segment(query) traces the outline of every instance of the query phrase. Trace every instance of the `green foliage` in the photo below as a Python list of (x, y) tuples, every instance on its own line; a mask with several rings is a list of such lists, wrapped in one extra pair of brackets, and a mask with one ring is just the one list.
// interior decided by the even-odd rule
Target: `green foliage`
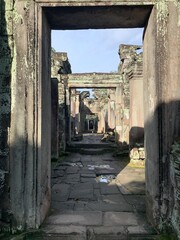
[(177, 236), (175, 234), (171, 233), (163, 233), (165, 234), (161, 234), (159, 238), (159, 240), (178, 240)]

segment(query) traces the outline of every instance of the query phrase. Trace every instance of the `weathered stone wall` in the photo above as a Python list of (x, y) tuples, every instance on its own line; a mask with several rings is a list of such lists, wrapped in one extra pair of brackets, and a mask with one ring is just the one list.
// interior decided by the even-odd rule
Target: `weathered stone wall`
[(8, 209), (10, 209), (9, 194), (9, 152), (9, 138), (10, 120), (11, 98), (11, 90), (10, 86), (11, 82), (11, 73), (13, 53), (13, 31), (12, 27), (13, 11), (13, 1), (8, 1), (2, 0), (0, 4), (0, 220), (9, 221), (8, 216)]
[(169, 208), (169, 220), (178, 233), (178, 236), (180, 236), (180, 140), (177, 138), (173, 144), (171, 150), (170, 157), (170, 161), (169, 176), (171, 184), (170, 183), (169, 190), (170, 205)]
[[(170, 159), (171, 145), (173, 144), (175, 137), (179, 137), (179, 130), (180, 122), (179, 118), (180, 94), (179, 90), (180, 86), (179, 78), (180, 74), (180, 63), (179, 58), (180, 50), (179, 46), (180, 30), (179, 20), (180, 12), (179, 4), (175, 1), (158, 1), (152, 12), (147, 25), (144, 35), (144, 99), (145, 121), (145, 138), (146, 160), (146, 174), (147, 214), (148, 218), (156, 225), (160, 227), (166, 226), (170, 224), (178, 231), (179, 227), (179, 222), (173, 222), (172, 213), (172, 204), (175, 200), (175, 197), (170, 197), (169, 186), (173, 185), (169, 176), (170, 164)], [(178, 46), (177, 49), (173, 46)]]
[[(35, 71), (37, 62), (36, 55), (37, 45), (36, 36), (36, 29), (34, 29), (35, 21), (35, 2), (21, 1), (13, 1), (13, 42), (14, 46), (13, 55), (13, 59), (11, 71), (12, 76), (11, 79), (11, 112), (10, 135), (9, 141), (10, 147), (10, 174), (11, 172), (10, 187), (11, 208), (12, 216), (12, 226), (21, 230), (27, 225), (30, 227), (34, 227), (38, 221), (36, 216), (37, 212), (39, 213), (40, 200), (36, 198), (36, 193), (43, 188), (39, 187), (37, 191), (37, 176), (34, 170), (37, 166), (37, 156), (41, 151), (41, 142), (38, 134), (39, 128), (37, 121), (37, 116), (38, 108), (41, 104), (40, 99), (37, 99), (39, 89)], [(41, 158), (39, 158), (38, 164), (41, 164)], [(40, 171), (38, 175), (42, 175)], [(41, 185), (41, 180), (38, 184)]]
[(57, 134), (58, 142), (58, 150), (59, 154), (58, 155), (65, 151), (66, 145), (66, 140), (68, 133), (65, 129), (69, 128), (67, 118), (68, 120), (66, 108), (68, 108), (66, 105), (66, 91), (67, 87), (65, 77), (66, 74), (71, 74), (71, 66), (68, 59), (67, 53), (61, 52), (55, 52), (53, 49), (51, 52), (51, 77), (54, 77), (58, 79), (58, 121), (57, 126), (58, 124), (58, 129), (56, 133)]

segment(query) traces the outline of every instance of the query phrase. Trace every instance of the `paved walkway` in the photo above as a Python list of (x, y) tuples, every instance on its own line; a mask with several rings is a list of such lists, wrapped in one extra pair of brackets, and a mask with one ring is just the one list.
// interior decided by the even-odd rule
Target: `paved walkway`
[[(52, 170), (52, 201), (51, 212), (42, 229), (49, 234), (63, 234), (66, 236), (72, 236), (66, 239), (132, 239), (128, 237), (138, 234), (145, 235), (152, 233), (151, 229), (146, 220), (145, 213), (145, 189), (144, 168), (138, 168), (130, 167), (127, 160), (113, 157), (111, 153), (106, 153), (99, 155), (88, 155), (77, 153), (72, 153), (56, 165)], [(131, 238), (134, 239), (146, 239), (144, 238)], [(147, 238), (151, 240), (156, 238)]]

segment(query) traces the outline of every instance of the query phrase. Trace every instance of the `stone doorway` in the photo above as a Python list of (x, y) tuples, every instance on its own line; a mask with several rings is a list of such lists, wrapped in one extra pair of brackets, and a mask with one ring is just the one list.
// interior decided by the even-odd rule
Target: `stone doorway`
[[(92, 195), (92, 191), (94, 192), (95, 189), (90, 189), (93, 187), (89, 185), (88, 186), (89, 182), (88, 184), (84, 184), (85, 186), (83, 187), (82, 181), (78, 182), (79, 186), (78, 185), (75, 187), (75, 184), (74, 185), (69, 187), (66, 181), (67, 179), (65, 181), (65, 185), (66, 185), (64, 190), (67, 194), (66, 190), (70, 188), (70, 189), (73, 188), (88, 188), (83, 192), (82, 190), (82, 195), (86, 194), (88, 198), (89, 194), (88, 193), (90, 190), (90, 195)], [(57, 196), (60, 197), (61, 193), (63, 195), (62, 191), (59, 189), (58, 188), (60, 187), (62, 187), (63, 190), (63, 187), (59, 185), (59, 187), (58, 187), (57, 184), (54, 187), (56, 190), (53, 190), (53, 193), (55, 196), (57, 192)], [(72, 213), (72, 217), (71, 215), (70, 218), (69, 217), (70, 222), (67, 223), (67, 227), (68, 226), (74, 223), (70, 221), (70, 219), (75, 217), (76, 218), (78, 219), (79, 216), (75, 214), (77, 214), (77, 210), (77, 208), (75, 212), (74, 210)], [(85, 220), (85, 222), (88, 215), (88, 212), (86, 211), (82, 211), (83, 208), (83, 205), (81, 208), (80, 215), (80, 219), (82, 216)], [(79, 163), (83, 165), (84, 157), (80, 155), (79, 155), (74, 158), (76, 159), (76, 157), (79, 159), (77, 163)], [(61, 203), (64, 206), (62, 202), (54, 201), (54, 199), (52, 200), (57, 203), (55, 208), (57, 211), (59, 205), (60, 209), (61, 207)], [(79, 197), (77, 192), (71, 192), (70, 194), (70, 198), (72, 201), (72, 195), (75, 194), (78, 200)], [(52, 218), (52, 220), (54, 218), (53, 214), (48, 220), (47, 218), (47, 224), (49, 220), (50, 221), (53, 225), (53, 220), (52, 221), (52, 223), (50, 219)], [(70, 202), (70, 206), (72, 203), (73, 208), (71, 209), (71, 208), (69, 205), (68, 210), (71, 210), (74, 209), (73, 202), (74, 201)], [(64, 213), (60, 212), (60, 215), (61, 215), (62, 213), (65, 218), (68, 216), (66, 215), (68, 213), (65, 211)], [(86, 203), (82, 203), (83, 198), (82, 196), (82, 200), (80, 196), (80, 204), (85, 205), (86, 205)], [(55, 221), (55, 223), (58, 218), (61, 221), (59, 222), (63, 221), (59, 215)], [(88, 160), (93, 162), (92, 159), (95, 159), (91, 156)], [(79, 222), (78, 222), (74, 224), (77, 225), (75, 224), (79, 225), (83, 224)], [(95, 214), (98, 212), (92, 211), (92, 216), (95, 212)], [(85, 216), (86, 215), (81, 216), (82, 213), (85, 214), (87, 215)], [(88, 210), (85, 207), (84, 205), (84, 210)], [(119, 220), (122, 219), (122, 216), (120, 216)], [(142, 200), (142, 204), (144, 204), (144, 200)], [(76, 182), (77, 179), (74, 179), (75, 183)], [(124, 203), (124, 208), (126, 205), (126, 203)], [(77, 171), (76, 173), (73, 173), (78, 175)], [(71, 174), (71, 178), (73, 175), (74, 174)], [(136, 225), (137, 228), (140, 226)], [(67, 203), (68, 205), (68, 201), (66, 199)], [(85, 231), (90, 231), (86, 229)], [(54, 198), (57, 200), (57, 197)], [(122, 207), (123, 209), (123, 206), (119, 207), (121, 208)], [(50, 226), (49, 226), (51, 229), (51, 223)], [(60, 164), (61, 166), (59, 167), (62, 167), (62, 165)], [(76, 162), (73, 163), (76, 164)], [(58, 169), (55, 170), (58, 171)], [(125, 212), (127, 210), (126, 208)], [(100, 215), (102, 213), (101, 211)], [(48, 228), (47, 225), (46, 228)], [(149, 234), (149, 232), (146, 233)], [(92, 129), (87, 129), (90, 130)], [(73, 155), (72, 158), (73, 160)], [(53, 204), (52, 207), (53, 209)], [(66, 171), (68, 171), (67, 169)], [(80, 171), (79, 169), (78, 171)], [(55, 188), (57, 187), (57, 189)], [(112, 195), (111, 197), (113, 197)], [(92, 200), (91, 198), (90, 200)], [(61, 223), (59, 224), (61, 225)], [(89, 224), (91, 224), (90, 222)], [(72, 85), (71, 86), (72, 88)], [(92, 88), (92, 85), (91, 86)], [(101, 160), (102, 162), (102, 159)], [(70, 178), (70, 175), (69, 176)], [(117, 195), (117, 192), (116, 193)], [(89, 199), (88, 200), (89, 202)], [(94, 216), (95, 218), (95, 215)], [(57, 224), (58, 226), (58, 223)]]
[[(145, 27), (144, 38), (144, 93), (145, 99), (144, 103), (145, 115), (145, 132), (147, 159), (146, 170), (146, 179), (147, 213), (148, 217), (153, 224), (158, 226), (160, 222), (161, 212), (166, 210), (167, 201), (165, 192), (167, 185), (167, 176), (169, 169), (165, 163), (168, 158), (169, 150), (174, 140), (174, 131), (169, 132), (169, 125), (174, 130), (174, 120), (169, 123), (166, 118), (171, 112), (174, 119), (175, 113), (178, 106), (179, 93), (177, 91), (179, 85), (177, 79), (178, 73), (178, 65), (174, 67), (176, 71), (174, 75), (167, 71), (174, 69), (173, 60), (169, 59), (169, 64), (166, 62), (169, 51), (173, 57), (172, 59), (177, 59), (178, 52), (170, 51), (177, 42), (178, 36), (178, 32), (174, 31), (177, 37), (168, 42), (166, 37), (173, 35), (171, 31), (179, 28), (175, 21), (171, 20), (169, 25), (163, 20), (168, 18), (168, 11), (178, 14), (174, 3), (164, 2), (156, 3), (149, 1), (112, 1), (111, 4), (106, 1), (97, 2), (93, 1), (88, 2), (86, 1), (82, 2), (74, 1), (72, 3), (66, 2), (41, 0), (24, 5), (24, 1), (17, 1), (15, 7), (20, 16), (15, 23), (16, 30), (14, 38), (16, 49), (15, 59), (26, 59), (28, 66), (24, 69), (24, 61), (17, 61), (17, 79), (12, 77), (12, 82), (13, 110), (16, 107), (18, 111), (12, 111), (11, 118), (10, 145), (10, 157), (11, 179), (10, 184), (11, 208), (19, 230), (25, 226), (30, 227), (38, 227), (44, 220), (49, 208), (50, 202), (50, 129), (48, 123), (50, 119), (50, 108), (48, 100), (50, 97), (50, 66), (49, 62), (50, 56), (50, 29), (57, 29), (109, 28), (118, 27)], [(19, 35), (20, 37), (24, 30), (27, 34), (27, 42), (31, 44), (22, 49), (19, 45)], [(30, 20), (20, 27), (19, 23), (23, 23), (22, 19)], [(23, 124), (19, 125), (19, 119), (23, 119)], [(29, 8), (29, 15), (25, 12)], [(27, 56), (27, 48), (30, 49)], [(22, 81), (26, 75), (26, 81)], [(163, 27), (167, 27), (165, 31)], [(166, 43), (169, 48), (166, 48)]]

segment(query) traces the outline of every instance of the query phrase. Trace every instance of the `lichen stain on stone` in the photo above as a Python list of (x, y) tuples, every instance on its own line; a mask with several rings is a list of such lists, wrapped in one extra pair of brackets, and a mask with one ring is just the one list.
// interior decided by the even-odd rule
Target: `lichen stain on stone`
[(14, 57), (12, 63), (12, 72), (11, 70), (12, 75), (11, 90), (11, 96), (12, 94), (11, 101), (11, 107), (12, 113), (14, 109), (16, 109), (15, 93), (16, 85), (16, 75), (17, 71), (16, 73), (17, 69), (16, 71), (17, 61), (17, 54), (16, 47), (14, 47)]
[(19, 14), (15, 9), (13, 12), (13, 22), (16, 24), (22, 24), (23, 20), (23, 18), (21, 14)]
[(157, 23), (161, 23), (157, 25), (159, 26), (158, 29), (158, 33), (161, 34), (161, 37), (165, 37), (167, 33), (167, 23), (169, 11), (168, 10), (168, 5), (166, 0), (158, 0), (156, 4), (157, 10)]
[(180, 237), (180, 231), (179, 227), (180, 215), (180, 140), (178, 139), (177, 138), (172, 146), (170, 156), (170, 176), (172, 184), (174, 195), (173, 207), (171, 215), (171, 222), (173, 226), (177, 231)]

